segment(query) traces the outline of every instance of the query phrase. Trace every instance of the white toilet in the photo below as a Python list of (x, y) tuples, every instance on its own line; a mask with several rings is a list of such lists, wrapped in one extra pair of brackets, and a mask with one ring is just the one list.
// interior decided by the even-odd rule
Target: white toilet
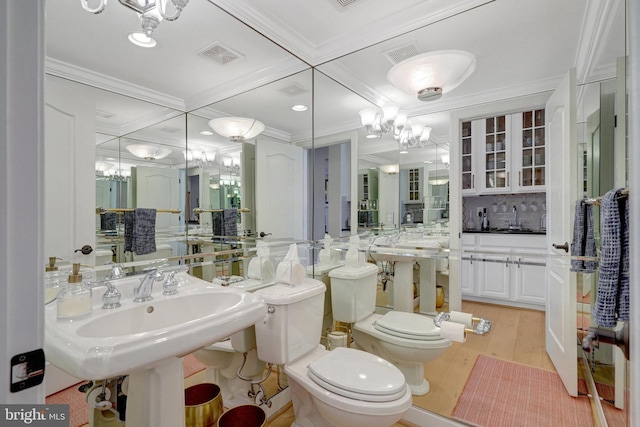
[(352, 333), (356, 346), (390, 361), (401, 370), (413, 395), (423, 395), (429, 392), (429, 383), (424, 377), (424, 364), (437, 358), (452, 344), (451, 340), (440, 337), (440, 328), (433, 323), (433, 319), (419, 314), (395, 311), (391, 311), (383, 315), (374, 313), (376, 296), (378, 267), (374, 264), (368, 263), (357, 266), (346, 266), (330, 271), (332, 287), (332, 308), (334, 320), (352, 324)]
[(395, 424), (412, 405), (411, 393), (400, 370), (390, 363), (372, 354), (355, 349), (337, 348), (330, 352), (320, 345), (325, 285), (318, 280), (307, 278), (304, 283), (295, 286), (279, 284), (256, 291), (255, 295), (259, 296), (267, 303), (269, 312), (263, 322), (256, 323), (256, 336), (259, 359), (284, 366), (291, 392), (296, 419), (292, 426), (297, 427), (384, 427)]

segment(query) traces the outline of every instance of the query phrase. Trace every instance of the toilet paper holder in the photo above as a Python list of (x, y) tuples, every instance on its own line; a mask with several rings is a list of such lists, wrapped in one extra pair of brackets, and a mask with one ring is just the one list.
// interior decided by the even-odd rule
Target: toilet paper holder
[(434, 324), (438, 327), (440, 327), (443, 321), (448, 321), (458, 323), (463, 323), (466, 325), (465, 332), (479, 335), (483, 335), (490, 332), (492, 326), (489, 320), (477, 317), (473, 317), (471, 314), (451, 311), (453, 312), (441, 312), (436, 315), (433, 320)]

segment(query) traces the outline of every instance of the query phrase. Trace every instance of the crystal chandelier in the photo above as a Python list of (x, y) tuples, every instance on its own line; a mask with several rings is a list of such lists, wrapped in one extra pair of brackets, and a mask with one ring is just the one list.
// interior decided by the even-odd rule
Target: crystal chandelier
[(401, 112), (397, 106), (393, 104), (389, 104), (382, 107), (381, 111), (372, 108), (364, 109), (359, 112), (361, 120), (367, 131), (367, 138), (381, 138), (383, 134), (391, 134), (400, 146), (401, 150), (405, 150), (409, 148), (422, 148), (428, 142), (432, 128), (419, 123), (409, 124), (406, 113)]
[(194, 151), (190, 150), (183, 151), (184, 159), (189, 163), (199, 167), (204, 167), (212, 165), (215, 159), (215, 153), (203, 151), (197, 152), (199, 151)]
[[(118, 0), (121, 4), (129, 8), (137, 13), (139, 17), (142, 30), (142, 33), (133, 33), (129, 35), (129, 40), (137, 45), (145, 47), (153, 47), (156, 43), (152, 36), (153, 32), (162, 20), (173, 21), (178, 19), (182, 11), (187, 5), (190, 0)], [(87, 11), (95, 14), (99, 14), (105, 10), (107, 4), (107, 0), (80, 0), (83, 8)], [(90, 3), (95, 5), (91, 7)]]

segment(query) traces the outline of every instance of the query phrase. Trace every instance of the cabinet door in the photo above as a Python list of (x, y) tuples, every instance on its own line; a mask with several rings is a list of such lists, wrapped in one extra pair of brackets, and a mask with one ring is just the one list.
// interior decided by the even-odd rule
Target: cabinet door
[(463, 258), (461, 261), (461, 284), (460, 282), (461, 293), (464, 295), (476, 295), (476, 283), (478, 280), (477, 269), (478, 271), (478, 263), (474, 254), (463, 254)]
[(540, 258), (530, 258), (515, 255), (515, 263), (511, 267), (512, 280), (514, 284), (516, 302), (517, 301), (536, 304), (540, 305), (544, 310), (546, 293), (544, 281), (540, 279), (546, 276), (545, 265), (538, 265), (542, 263)]
[(535, 109), (513, 115), (513, 134), (514, 150), (513, 161), (514, 165), (512, 173), (517, 174), (517, 179), (514, 175), (514, 189), (518, 191), (545, 191), (546, 138), (545, 137), (545, 109)]
[(461, 123), (461, 172), (462, 194), (474, 194), (477, 192), (476, 183), (476, 166), (477, 160), (473, 159), (477, 149), (477, 144), (479, 143), (473, 140), (478, 138), (477, 128), (480, 121), (466, 121)]
[(480, 148), (483, 155), (478, 170), (481, 178), (480, 189), (482, 193), (503, 193), (510, 190), (511, 152), (511, 115), (501, 115), (484, 119), (480, 121), (480, 134), (484, 136)]
[(511, 298), (511, 286), (509, 257), (500, 255), (484, 255), (483, 260), (480, 264), (479, 285), (478, 295), (483, 297), (508, 300)]

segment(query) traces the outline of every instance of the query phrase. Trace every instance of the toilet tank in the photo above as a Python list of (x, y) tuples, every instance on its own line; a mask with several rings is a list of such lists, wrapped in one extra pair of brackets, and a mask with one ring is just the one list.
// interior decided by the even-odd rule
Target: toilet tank
[(263, 321), (259, 321), (255, 326), (258, 358), (263, 361), (278, 364), (285, 364), (295, 360), (319, 346), (322, 332), (323, 311), (325, 286), (323, 282), (315, 279), (307, 278), (303, 284), (299, 285), (278, 284), (258, 290), (254, 294), (265, 301), (270, 312)]
[(365, 318), (375, 311), (378, 267), (375, 264), (367, 263), (360, 266), (346, 266), (335, 269), (330, 272), (332, 295), (332, 310), (334, 320), (347, 323), (353, 323)]

